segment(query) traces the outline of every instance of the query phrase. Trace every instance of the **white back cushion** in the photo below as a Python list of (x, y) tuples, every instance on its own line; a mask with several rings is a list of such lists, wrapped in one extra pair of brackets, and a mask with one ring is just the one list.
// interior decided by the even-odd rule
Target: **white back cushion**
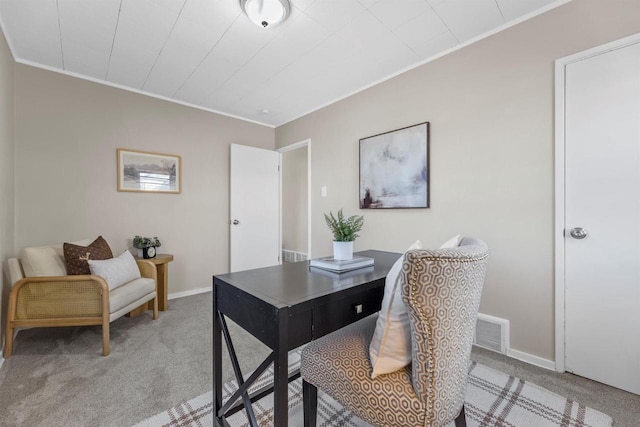
[[(62, 244), (45, 246), (24, 248), (20, 253), (20, 259), (25, 277), (48, 276), (63, 276), (67, 275)], [(91, 238), (72, 243), (82, 246), (86, 246), (92, 242)]]
[[(394, 372), (407, 366), (411, 361), (411, 332), (408, 313), (401, 294), (401, 272), (404, 255), (396, 261), (390, 270), (386, 278), (383, 299), (375, 330), (370, 346), (370, 358), (373, 369), (371, 375), (372, 379), (379, 375)], [(418, 240), (406, 250), (423, 249), (422, 243)]]

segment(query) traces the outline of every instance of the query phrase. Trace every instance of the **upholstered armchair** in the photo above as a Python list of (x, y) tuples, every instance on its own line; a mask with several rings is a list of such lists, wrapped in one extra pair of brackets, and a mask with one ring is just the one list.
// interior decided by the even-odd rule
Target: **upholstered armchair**
[[(22, 251), (21, 258), (8, 259), (8, 275), (13, 285), (9, 297), (4, 353), (5, 358), (11, 357), (13, 351), (14, 331), (18, 328), (102, 325), (102, 354), (106, 356), (110, 354), (109, 323), (143, 305), (145, 309), (152, 309), (154, 321), (158, 316), (158, 305), (156, 295), (156, 267), (148, 260), (134, 260), (129, 253), (107, 261), (112, 271), (124, 262), (128, 263), (129, 271), (136, 268), (139, 272), (134, 272), (131, 281), (121, 275), (123, 283), (114, 288), (111, 277), (92, 274), (66, 275), (62, 245), (45, 247), (27, 248)], [(125, 259), (124, 255), (131, 258)]]
[(454, 420), (457, 427), (466, 425), (464, 402), (473, 336), (486, 270), (488, 248), (482, 241), (465, 237), (458, 247), (450, 249), (426, 250), (410, 250), (405, 254), (400, 275), (401, 294), (409, 315), (411, 343), (411, 363), (397, 371), (377, 376), (373, 380), (369, 349), (377, 318), (372, 316), (310, 343), (302, 352), (301, 373), (303, 380), (303, 391), (305, 426), (316, 426), (317, 388), (321, 389), (359, 417), (376, 426), (446, 426)]

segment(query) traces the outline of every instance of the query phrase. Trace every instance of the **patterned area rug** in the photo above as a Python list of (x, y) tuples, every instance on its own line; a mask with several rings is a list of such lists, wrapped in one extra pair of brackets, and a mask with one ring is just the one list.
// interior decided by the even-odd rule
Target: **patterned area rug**
[[(471, 367), (465, 402), (467, 426), (472, 427), (496, 426), (511, 427), (612, 427), (611, 417), (581, 404), (553, 393), (536, 385), (479, 364), (474, 363)], [(135, 425), (135, 427), (204, 427), (213, 426), (212, 392), (208, 392)], [(341, 426), (350, 427), (370, 427), (370, 424), (364, 422), (345, 409), (329, 396), (318, 391), (318, 426), (327, 427)], [(303, 426), (302, 381), (298, 379), (289, 384), (289, 425), (296, 427)], [(268, 395), (253, 405), (256, 417), (261, 427), (273, 425), (273, 414), (272, 395)], [(245, 411), (241, 410), (227, 420), (234, 427), (249, 427)], [(268, 369), (250, 389), (252, 391), (262, 388), (272, 381), (272, 370)], [(223, 385), (223, 402), (238, 388), (234, 381)], [(293, 371), (299, 367), (299, 352), (293, 352), (290, 356), (289, 370)]]

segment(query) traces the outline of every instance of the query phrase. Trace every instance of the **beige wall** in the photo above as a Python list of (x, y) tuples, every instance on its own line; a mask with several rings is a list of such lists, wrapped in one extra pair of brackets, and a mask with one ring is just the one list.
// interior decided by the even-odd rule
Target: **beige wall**
[(308, 252), (308, 179), (308, 158), (308, 147), (303, 147), (282, 153), (282, 204), (283, 208), (282, 219), (283, 249), (304, 253)]
[[(0, 261), (4, 265), (7, 259), (13, 255), (14, 245), (14, 82), (14, 61), (1, 30), (0, 33)], [(6, 302), (10, 288), (10, 284), (6, 282), (5, 274), (0, 274), (0, 324), (2, 328), (0, 332), (0, 337), (4, 337), (4, 315)], [(0, 348), (3, 348), (3, 340), (0, 338)]]
[[(24, 65), (17, 65), (15, 77), (16, 107), (16, 175), (16, 250), (26, 246), (49, 244), (103, 235), (117, 254), (129, 246), (134, 235), (158, 236), (163, 244), (159, 252), (173, 253), (176, 260), (169, 265), (169, 294), (211, 286), (213, 274), (228, 272), (228, 234), (229, 144), (234, 143), (274, 149), (274, 129), (128, 92)], [(116, 151), (117, 147), (181, 155), (182, 159), (182, 194), (125, 193), (116, 191)]]
[[(455, 234), (472, 235), (485, 240), (491, 249), (490, 265), (481, 307), (482, 312), (511, 320), (511, 348), (550, 360), (554, 360), (553, 205), (554, 185), (553, 174), (554, 60), (640, 31), (640, 1), (577, 0), (455, 52), (276, 129), (276, 145), (280, 147), (308, 138), (315, 142), (312, 157), (312, 249), (314, 257), (331, 254), (331, 235), (324, 223), (322, 213), (343, 208), (347, 214), (358, 213), (358, 139), (425, 121), (431, 122), (430, 171), (431, 208), (426, 210), (359, 211), (365, 215), (365, 227), (355, 246), (357, 250), (372, 248), (401, 251), (418, 238), (430, 246), (438, 245)], [(328, 186), (328, 197), (320, 197), (320, 186)]]

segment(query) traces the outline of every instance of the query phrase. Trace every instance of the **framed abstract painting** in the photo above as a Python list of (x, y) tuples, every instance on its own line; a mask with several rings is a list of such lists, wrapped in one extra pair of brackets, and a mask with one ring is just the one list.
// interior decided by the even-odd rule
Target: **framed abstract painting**
[(429, 208), (429, 121), (415, 125), (392, 131), (360, 139), (360, 174), (359, 205), (361, 209)]

